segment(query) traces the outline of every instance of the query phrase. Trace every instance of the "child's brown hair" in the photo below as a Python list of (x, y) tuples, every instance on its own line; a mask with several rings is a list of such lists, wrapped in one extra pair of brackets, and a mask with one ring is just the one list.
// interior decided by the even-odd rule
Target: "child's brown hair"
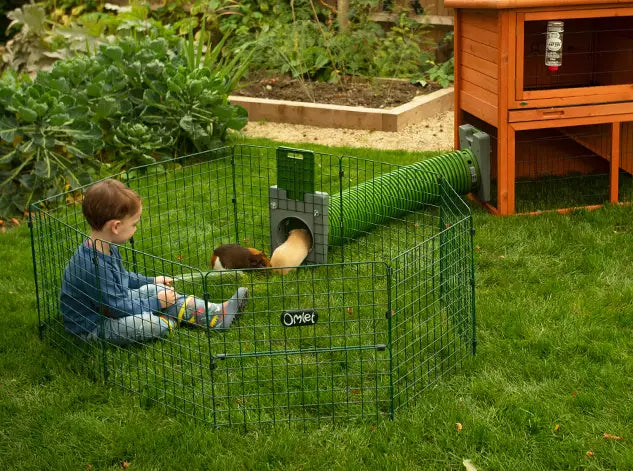
[(82, 209), (85, 218), (92, 229), (97, 230), (101, 230), (107, 221), (115, 219), (119, 220), (137, 213), (141, 207), (141, 198), (135, 191), (129, 188), (119, 181), (111, 179), (107, 179), (96, 183), (88, 188), (83, 198)]

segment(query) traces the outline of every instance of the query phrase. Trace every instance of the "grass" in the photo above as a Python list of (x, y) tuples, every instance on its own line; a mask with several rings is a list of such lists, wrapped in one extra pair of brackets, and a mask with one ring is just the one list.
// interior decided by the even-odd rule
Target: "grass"
[[(444, 231), (438, 237), (440, 222), (437, 206), (401, 217), (391, 210), (389, 225), (377, 220), (365, 227), (371, 216), (348, 211), (345, 226), (364, 232), (363, 236), (350, 240), (343, 250), (332, 244), (327, 265), (302, 268), (286, 277), (255, 271), (236, 279), (226, 274), (208, 278), (205, 288), (200, 277), (176, 283), (177, 292), (209, 296), (212, 301), (226, 299), (240, 285), (249, 287), (249, 303), (238, 324), (225, 333), (206, 336), (203, 329), (178, 329), (168, 339), (131, 348), (109, 346), (105, 352), (95, 348), (85, 360), (109, 373), (108, 381), (140, 394), (144, 401), (207, 421), (212, 425), (284, 421), (301, 427), (304, 422), (341, 422), (360, 417), (373, 423), (417, 398), (420, 392), (457, 367), (470, 351), (472, 343), (472, 300), (469, 282), (472, 268), (469, 215), (463, 202), (460, 209), (450, 205), (457, 199), (441, 189), (433, 177), (425, 174), (419, 198), (442, 193)], [(149, 169), (128, 182), (143, 195), (145, 213), (133, 243), (150, 256), (121, 248), (125, 258), (135, 261), (143, 274), (172, 276), (195, 269), (207, 271), (212, 248), (234, 241), (266, 249), (269, 239), (267, 193), (277, 180), (274, 147), (236, 147), (234, 173), (231, 167), (231, 152), (216, 159), (184, 158), (157, 174)], [(46, 214), (36, 213), (35, 234), (42, 309), (46, 336), (59, 345), (65, 344), (57, 303), (61, 271), (82, 239), (57, 220), (81, 221), (79, 205)], [(339, 188), (339, 163), (345, 168), (343, 185), (349, 186), (393, 170), (393, 166), (380, 162), (315, 154), (316, 189), (331, 194), (330, 219), (336, 213)], [(320, 318), (314, 325), (288, 328), (281, 325), (280, 316), (284, 311), (309, 309)], [(387, 204), (413, 206), (390, 197)], [(410, 183), (412, 174), (401, 180), (391, 185)], [(236, 206), (231, 203), (235, 176)], [(361, 194), (380, 195), (380, 189)], [(392, 321), (385, 317), (393, 311)]]
[[(39, 340), (28, 229), (23, 226), (0, 235), (0, 263), (3, 267), (0, 316), (0, 466), (4, 469), (119, 469), (126, 460), (132, 469), (463, 469), (462, 459), (470, 459), (478, 469), (633, 469), (633, 379), (632, 345), (633, 207), (610, 207), (592, 212), (579, 211), (568, 215), (546, 214), (536, 217), (494, 218), (474, 206), (476, 282), (478, 353), (463, 369), (426, 390), (416, 405), (400, 410), (395, 420), (372, 424), (324, 425), (298, 430), (285, 427), (254, 427), (245, 433), (237, 428), (216, 429), (139, 403), (135, 397), (94, 380), (58, 350)], [(346, 149), (327, 149), (331, 152), (402, 163), (419, 160), (422, 155)], [(604, 433), (625, 438), (621, 441), (603, 438)]]

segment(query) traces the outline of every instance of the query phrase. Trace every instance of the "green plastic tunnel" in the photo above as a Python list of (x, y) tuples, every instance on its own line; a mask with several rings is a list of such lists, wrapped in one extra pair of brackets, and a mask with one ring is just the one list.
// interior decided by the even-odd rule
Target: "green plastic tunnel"
[(330, 196), (328, 213), (329, 219), (329, 245), (340, 245), (346, 240), (354, 238), (407, 211), (414, 211), (426, 204), (439, 203), (440, 193), (438, 182), (439, 176), (447, 181), (458, 194), (463, 195), (477, 189), (480, 181), (480, 171), (478, 162), (472, 151), (468, 149), (444, 154), (407, 166), (401, 167), (394, 171), (347, 189), (341, 193)]

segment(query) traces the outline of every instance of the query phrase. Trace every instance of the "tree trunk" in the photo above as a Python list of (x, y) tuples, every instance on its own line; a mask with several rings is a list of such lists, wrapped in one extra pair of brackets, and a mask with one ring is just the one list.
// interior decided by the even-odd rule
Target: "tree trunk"
[(337, 0), (337, 17), (339, 25), (340, 30), (344, 32), (349, 31), (349, 20), (348, 16), (349, 14), (349, 10), (350, 0)]

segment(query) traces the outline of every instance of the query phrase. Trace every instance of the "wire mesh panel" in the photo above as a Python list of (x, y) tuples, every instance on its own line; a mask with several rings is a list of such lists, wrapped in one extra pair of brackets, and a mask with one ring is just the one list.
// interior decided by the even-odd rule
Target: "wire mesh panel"
[[(326, 195), (339, 211), (325, 263), (304, 265), (285, 275), (266, 268), (209, 271), (213, 249), (225, 243), (237, 243), (269, 252), (271, 242), (269, 188), (278, 184), (276, 148), (233, 146), (132, 170), (117, 177), (142, 197), (142, 215), (131, 243), (110, 246), (108, 259), (81, 215), (83, 189), (34, 205), (31, 221), (41, 333), (71, 353), (83, 350), (82, 361), (97, 375), (140, 396), (142, 404), (165, 408), (216, 425), (277, 423), (298, 424), (360, 420), (377, 421), (416, 399), (424, 389), (462, 364), (463, 358), (475, 349), (474, 322), (472, 222), (467, 206), (439, 175), (376, 161), (314, 153), (314, 190)], [(100, 287), (72, 310), (91, 312), (93, 324), (83, 330), (68, 328), (69, 286), (78, 281)], [(111, 300), (119, 282), (108, 277), (104, 265), (119, 260), (132, 289), (128, 299)], [(174, 304), (163, 305), (158, 298), (164, 288), (154, 276), (171, 276), (178, 296)], [(231, 325), (223, 325), (228, 317), (217, 315), (240, 298), (241, 288), (248, 288), (248, 296)], [(133, 317), (119, 317), (117, 303), (132, 302), (141, 312)]]
[(609, 171), (611, 156), (611, 124), (598, 124), (596, 125), (576, 126), (516, 132), (515, 154), (516, 170), (516, 211), (522, 212), (603, 204), (609, 200)]
[(380, 263), (327, 264), (299, 271), (294, 275), (264, 279), (265, 273), (255, 272), (240, 281), (253, 292), (247, 309), (232, 333), (212, 340), (214, 391), (217, 423), (320, 421), (354, 417), (376, 417), (389, 412), (390, 402), (389, 377), (388, 331), (385, 316), (388, 295), (385, 264)]
[(447, 373), (459, 367), (470, 350), (475, 348), (474, 321), (474, 297), (472, 247), (473, 230), (471, 220), (462, 217), (466, 208), (464, 202), (444, 180), (440, 180), (436, 186), (440, 196), (439, 215), (436, 221), (438, 232), (393, 258), (393, 270), (392, 337), (394, 364), (394, 399), (396, 410), (416, 399), (424, 389)]
[(178, 261), (185, 265), (194, 265), (206, 270), (214, 247), (221, 244), (235, 242), (235, 209), (232, 201), (234, 180), (232, 160), (232, 148), (227, 147), (173, 160), (170, 168), (160, 165), (152, 165), (131, 170), (127, 175), (126, 183), (142, 197), (144, 204), (138, 232), (134, 235), (134, 249), (145, 251), (167, 260)]
[(553, 69), (547, 67), (548, 21), (525, 21), (524, 46), (525, 55), (523, 75), (524, 90), (541, 90), (566, 88), (620, 85), (633, 83), (633, 64), (631, 60), (633, 53), (633, 38), (631, 34), (633, 27), (633, 16), (615, 16), (594, 18), (568, 18), (558, 22), (562, 31), (557, 38), (561, 40), (560, 53), (560, 66)]

